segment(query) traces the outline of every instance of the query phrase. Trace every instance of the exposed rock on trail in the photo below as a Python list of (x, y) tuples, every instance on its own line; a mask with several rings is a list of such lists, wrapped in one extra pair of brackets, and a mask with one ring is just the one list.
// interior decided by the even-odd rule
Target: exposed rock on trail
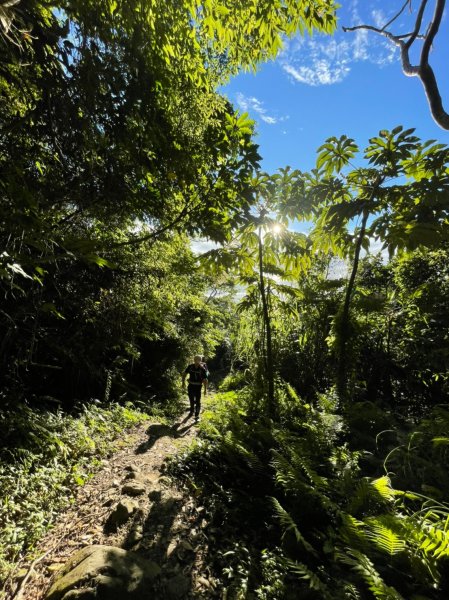
[(109, 515), (108, 519), (106, 520), (105, 527), (105, 532), (116, 532), (117, 528), (125, 524), (129, 519), (139, 508), (139, 504), (135, 501), (130, 500), (125, 498), (119, 501), (118, 503)]
[(204, 561), (207, 550), (207, 539), (204, 532), (204, 519), (193, 498), (163, 475), (164, 461), (187, 445), (196, 434), (192, 419), (186, 418), (170, 426), (158, 423), (140, 425), (129, 435), (124, 448), (103, 462), (102, 468), (89, 482), (79, 489), (76, 500), (68, 511), (60, 517), (52, 530), (40, 543), (37, 555), (46, 555), (34, 568), (28, 581), (19, 594), (16, 600), (128, 600), (139, 600), (203, 598), (219, 597)]
[(92, 597), (101, 600), (149, 600), (148, 591), (161, 570), (156, 563), (143, 559), (137, 554), (113, 546), (93, 545), (85, 547), (74, 554), (63, 569), (47, 595), (47, 600), (87, 600)]

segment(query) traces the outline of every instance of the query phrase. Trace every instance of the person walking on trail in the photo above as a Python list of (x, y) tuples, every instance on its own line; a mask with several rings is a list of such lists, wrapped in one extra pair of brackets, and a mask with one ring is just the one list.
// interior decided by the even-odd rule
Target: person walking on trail
[(198, 422), (201, 406), (201, 391), (204, 386), (204, 396), (207, 393), (208, 373), (202, 362), (202, 358), (200, 355), (196, 355), (192, 364), (188, 365), (182, 375), (182, 379), (183, 389), (185, 389), (185, 381), (188, 375), (189, 377), (187, 391), (190, 403), (190, 408), (189, 417), (195, 415), (195, 422)]

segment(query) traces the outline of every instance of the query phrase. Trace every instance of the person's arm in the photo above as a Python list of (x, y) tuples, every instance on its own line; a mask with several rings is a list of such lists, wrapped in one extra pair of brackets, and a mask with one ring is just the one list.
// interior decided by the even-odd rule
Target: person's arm
[(203, 382), (204, 390), (204, 395), (206, 395), (207, 394), (208, 384), (207, 374), (205, 370), (204, 371), (204, 378), (202, 384)]

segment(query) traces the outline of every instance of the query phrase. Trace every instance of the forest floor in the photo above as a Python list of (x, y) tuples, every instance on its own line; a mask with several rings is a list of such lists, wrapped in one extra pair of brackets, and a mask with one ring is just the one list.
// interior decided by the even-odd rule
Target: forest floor
[[(186, 413), (170, 425), (160, 423), (142, 424), (127, 433), (121, 449), (103, 461), (103, 465), (89, 481), (79, 489), (74, 503), (56, 522), (49, 533), (40, 541), (35, 553), (37, 558), (32, 565), (26, 565), (27, 575), (9, 597), (15, 600), (43, 600), (57, 574), (74, 552), (87, 546), (99, 544), (131, 550), (157, 564), (161, 568), (153, 597), (163, 599), (216, 598), (223, 596), (207, 565), (208, 541), (204, 530), (207, 525), (203, 512), (193, 494), (164, 474), (166, 461), (187, 447), (196, 436), (197, 427)], [(122, 524), (117, 524), (117, 506), (121, 503), (132, 515)]]

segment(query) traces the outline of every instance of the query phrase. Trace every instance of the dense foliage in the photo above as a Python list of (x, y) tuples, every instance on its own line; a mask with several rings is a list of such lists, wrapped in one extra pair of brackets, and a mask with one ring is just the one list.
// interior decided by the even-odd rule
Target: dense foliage
[[(202, 440), (173, 467), (197, 491), (210, 512), (211, 530), (224, 529), (225, 537), (211, 557), (224, 583), (228, 577), (231, 598), (322, 598), (443, 599), (447, 594), (449, 491), (447, 475), (448, 374), (447, 237), (448, 148), (433, 142), (422, 144), (411, 132), (398, 128), (372, 139), (364, 157), (372, 167), (352, 165), (358, 148), (347, 138), (329, 140), (319, 150), (316, 170), (309, 174), (284, 169), (265, 189), (267, 214), (259, 232), (262, 263), (255, 262), (257, 240), (247, 239), (243, 249), (241, 241), (255, 233), (242, 232), (227, 248), (209, 253), (207, 263), (234, 273), (246, 291), (240, 303), (241, 315), (232, 332), (234, 369), (221, 386), (228, 393), (218, 396), (202, 427)], [(313, 219), (309, 238), (285, 230), (285, 215)], [(272, 352), (275, 412), (269, 399), (267, 361)], [(391, 252), (375, 255), (366, 252), (375, 240)], [(268, 299), (268, 320), (264, 313), (264, 291)], [(267, 326), (271, 336), (270, 350), (267, 343)]]
[(63, 412), (38, 411), (23, 405), (10, 410), (3, 410), (0, 416), (0, 431), (3, 443), (0, 455), (0, 482), (2, 493), (0, 499), (0, 578), (3, 587), (0, 593), (3, 598), (4, 586), (9, 576), (13, 574), (15, 563), (33, 550), (33, 546), (51, 525), (59, 512), (74, 502), (76, 485), (81, 485), (103, 464), (101, 460), (126, 442), (125, 429), (149, 418), (131, 405), (125, 406), (111, 403), (107, 405), (85, 404), (79, 407), (78, 414), (70, 415)]
[[(199, 441), (171, 467), (205, 504), (210, 520), (210, 561), (231, 598), (308, 598), (440, 600), (449, 594), (448, 363), (448, 240), (449, 148), (434, 141), (422, 142), (410, 128), (379, 132), (362, 151), (350, 137), (329, 138), (319, 149), (315, 168), (307, 173), (286, 167), (274, 175), (261, 173), (253, 123), (216, 90), (232, 75), (278, 54), (285, 36), (315, 31), (331, 33), (336, 25), (334, 2), (180, 0), (56, 2), (0, 2), (0, 219), (1, 368), (0, 543), (0, 567), (5, 575), (19, 556), (28, 551), (99, 460), (111, 447), (105, 441), (143, 418), (127, 401), (144, 408), (159, 403), (174, 413), (179, 405), (179, 373), (190, 353), (207, 353), (209, 368), (231, 368), (203, 421)], [(190, 247), (196, 235), (221, 244), (199, 260)], [(309, 236), (294, 231), (298, 219), (311, 223)], [(368, 254), (375, 242), (383, 252)]]
[[(0, 560), (9, 562), (30, 548), (69, 496), (68, 483), (88, 440), (114, 433), (117, 417), (123, 429), (131, 422), (125, 408), (96, 413), (91, 400), (144, 401), (144, 405), (162, 403), (166, 410), (176, 411), (179, 396), (178, 374), (190, 354), (201, 351), (210, 355), (223, 340), (230, 312), (227, 294), (211, 292), (218, 283), (200, 271), (191, 248), (191, 238), (200, 234), (217, 241), (225, 241), (250, 211), (253, 198), (252, 177), (260, 159), (253, 137), (254, 124), (246, 114), (239, 114), (217, 90), (235, 72), (274, 57), (281, 50), (283, 37), (314, 30), (331, 32), (336, 24), (334, 2), (317, 0), (312, 4), (289, 2), (147, 1), (80, 1), (0, 0), (0, 368), (1, 414), (3, 451), (0, 463), (2, 478), (2, 545), (9, 546)], [(103, 423), (98, 430), (82, 432), (86, 420)], [(29, 502), (22, 497), (25, 481), (29, 481)], [(39, 500), (40, 486), (49, 488)], [(24, 419), (33, 423), (27, 432)], [(79, 401), (89, 406), (81, 411)]]
[[(260, 157), (252, 137), (254, 123), (245, 115), (239, 115), (216, 88), (234, 73), (278, 54), (283, 36), (306, 30), (332, 31), (336, 24), (334, 3), (318, 0), (310, 6), (295, 2), (205, 3), (189, 0), (178, 2), (65, 2), (43, 3), (38, 0), (23, 0), (0, 5), (0, 122), (0, 221), (1, 225), (0, 292), (5, 300), (1, 313), (2, 343), (0, 350), (2, 384), (23, 398), (29, 391), (75, 397), (96, 393), (109, 371), (133, 371), (141, 356), (137, 370), (145, 371), (148, 351), (152, 345), (153, 358), (173, 367), (178, 358), (195, 349), (178, 343), (189, 312), (202, 311), (201, 325), (194, 315), (186, 329), (196, 323), (197, 347), (211, 337), (200, 301), (205, 289), (194, 275), (186, 235), (202, 234), (223, 242), (249, 210), (253, 196), (251, 177)], [(167, 273), (193, 275), (188, 285), (180, 284), (177, 299), (168, 290), (173, 287), (167, 276), (167, 295), (159, 285)], [(66, 389), (57, 391), (62, 380)]]
[[(431, 488), (419, 485), (421, 476), (436, 478), (447, 469), (447, 454), (431, 441), (447, 429), (449, 411), (437, 410), (412, 434), (404, 434), (404, 446), (398, 448), (399, 454), (387, 461), (385, 471), (379, 458), (371, 460), (371, 477), (366, 475), (365, 452), (352, 449), (348, 443), (345, 421), (332, 394), (320, 395), (312, 405), (301, 400), (289, 385), (277, 388), (281, 419), (274, 424), (260, 417), (260, 408), (251, 397), (250, 391), (224, 394), (217, 397), (202, 426), (203, 437), (189, 453), (172, 466), (185, 479), (206, 506), (210, 524), (208, 534), (216, 544), (210, 544), (210, 558), (231, 598), (316, 598), (443, 599), (448, 592), (447, 569), (449, 540), (446, 528), (448, 509), (446, 503), (426, 497)], [(359, 420), (359, 431), (372, 440), (387, 413), (364, 409), (364, 418)], [(447, 477), (431, 492), (447, 499)], [(414, 438), (419, 436), (419, 447), (410, 448)], [(394, 481), (399, 479), (405, 487), (399, 490)], [(419, 492), (409, 491), (415, 487), (422, 488)]]

